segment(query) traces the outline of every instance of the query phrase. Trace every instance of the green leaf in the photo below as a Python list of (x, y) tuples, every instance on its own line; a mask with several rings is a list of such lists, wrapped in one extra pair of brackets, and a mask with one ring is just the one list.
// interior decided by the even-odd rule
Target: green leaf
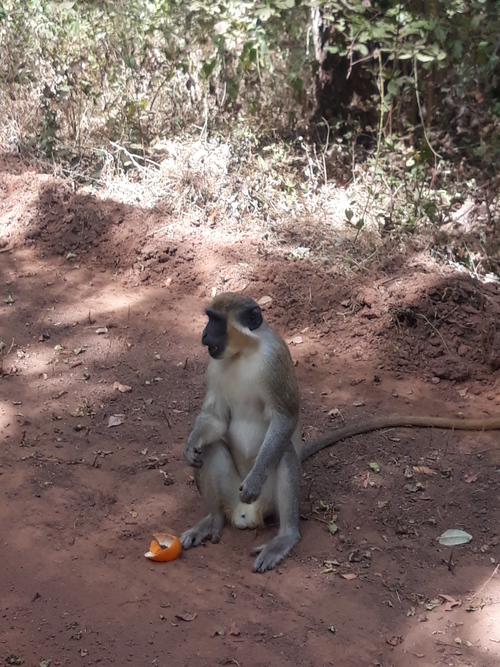
[(388, 93), (394, 97), (398, 96), (400, 91), (400, 86), (396, 80), (393, 79), (389, 81), (387, 85), (387, 89)]
[(380, 468), (379, 464), (375, 462), (372, 462), (368, 464), (368, 466), (373, 472), (378, 473), (380, 472)]
[(337, 525), (334, 523), (329, 523), (328, 528), (330, 534), (335, 535), (338, 531), (339, 530)]
[(419, 53), (416, 54), (417, 61), (418, 60), (425, 63), (434, 61), (435, 60), (435, 56), (419, 52)]
[(445, 546), (455, 546), (468, 543), (473, 539), (471, 535), (466, 532), (462, 530), (456, 529), (449, 529), (442, 534), (438, 539), (439, 543)]

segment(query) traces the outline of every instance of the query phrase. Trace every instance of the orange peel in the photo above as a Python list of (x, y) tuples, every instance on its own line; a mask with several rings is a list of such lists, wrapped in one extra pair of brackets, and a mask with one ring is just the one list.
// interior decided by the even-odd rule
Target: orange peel
[(153, 534), (154, 539), (150, 545), (149, 551), (144, 554), (146, 558), (154, 561), (165, 562), (175, 560), (180, 555), (182, 548), (179, 538), (173, 535), (165, 533)]

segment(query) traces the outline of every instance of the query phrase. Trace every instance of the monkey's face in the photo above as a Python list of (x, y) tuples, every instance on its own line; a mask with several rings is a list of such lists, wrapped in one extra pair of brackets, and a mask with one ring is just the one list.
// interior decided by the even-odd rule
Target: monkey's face
[[(202, 344), (208, 347), (210, 356), (214, 359), (221, 359), (225, 357), (231, 357), (241, 352), (246, 348), (255, 344), (259, 337), (256, 331), (263, 323), (263, 319), (260, 307), (248, 297), (244, 297), (244, 304), (237, 304), (231, 303), (229, 307), (217, 309), (211, 308), (205, 310), (209, 320), (202, 334)], [(222, 295), (218, 299), (220, 300), (226, 295)]]

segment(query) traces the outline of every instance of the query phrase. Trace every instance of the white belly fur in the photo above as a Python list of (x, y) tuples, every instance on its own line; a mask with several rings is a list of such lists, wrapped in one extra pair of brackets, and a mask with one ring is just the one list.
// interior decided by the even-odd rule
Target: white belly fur
[[(233, 360), (230, 371), (225, 373), (214, 373), (213, 379), (224, 378), (224, 384), (219, 384), (215, 393), (218, 397), (219, 408), (222, 414), (229, 412), (230, 418), (227, 433), (222, 437), (231, 452), (242, 482), (253, 466), (270, 424), (270, 414), (266, 414), (267, 397), (262, 394), (260, 381), (260, 368), (255, 368), (249, 374), (249, 365), (247, 361), (241, 364)], [(229, 520), (238, 528), (254, 528), (263, 523), (263, 519), (275, 511), (275, 496), (276, 472), (272, 471), (265, 483), (260, 497), (254, 503), (248, 504), (241, 503), (227, 512)], [(300, 422), (292, 435), (293, 445), (298, 454), (302, 447)], [(243, 370), (245, 374), (244, 380), (239, 376)]]

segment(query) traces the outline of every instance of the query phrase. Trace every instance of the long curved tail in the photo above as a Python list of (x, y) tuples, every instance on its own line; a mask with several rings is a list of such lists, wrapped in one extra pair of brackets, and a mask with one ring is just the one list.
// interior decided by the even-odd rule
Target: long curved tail
[(412, 416), (391, 415), (383, 417), (365, 420), (333, 430), (305, 445), (301, 452), (301, 461), (304, 461), (322, 449), (335, 444), (347, 438), (382, 429), (400, 427), (418, 427), (473, 431), (486, 431), (500, 429), (500, 415), (495, 415), (487, 418), (469, 419), (423, 416)]

